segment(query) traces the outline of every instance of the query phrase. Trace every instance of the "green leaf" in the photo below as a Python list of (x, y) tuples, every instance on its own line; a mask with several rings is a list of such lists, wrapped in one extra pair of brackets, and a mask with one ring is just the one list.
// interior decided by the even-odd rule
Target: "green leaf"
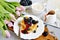
[(2, 28), (1, 27), (2, 34), (5, 38), (6, 36), (6, 34), (4, 29)]
[(2, 31), (2, 35), (5, 37), (6, 36), (5, 31), (3, 28), (4, 24), (0, 21), (0, 30)]
[(0, 21), (0, 28), (4, 27), (3, 26), (3, 23)]

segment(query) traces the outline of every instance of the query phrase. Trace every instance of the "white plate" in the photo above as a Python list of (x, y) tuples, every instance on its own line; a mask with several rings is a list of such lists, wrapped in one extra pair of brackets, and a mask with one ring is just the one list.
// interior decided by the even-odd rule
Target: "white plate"
[[(31, 17), (35, 20), (38, 20), (40, 22), (38, 24), (39, 26), (36, 31), (36, 33), (30, 32), (32, 33), (26, 34), (24, 34), (20, 32), (20, 37), (24, 39), (33, 39), (37, 38), (42, 35), (42, 34), (44, 31), (44, 26), (43, 21), (38, 18), (38, 17), (31, 15), (25, 15), (24, 18), (26, 16)], [(14, 24), (14, 31), (18, 37), (19, 28), (18, 24), (20, 20), (21, 21), (23, 18), (24, 17), (21, 17), (17, 19)]]

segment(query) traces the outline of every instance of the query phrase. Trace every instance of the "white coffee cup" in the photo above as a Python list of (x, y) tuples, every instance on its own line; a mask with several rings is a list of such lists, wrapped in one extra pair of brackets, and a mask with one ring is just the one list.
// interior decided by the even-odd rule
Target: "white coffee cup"
[(31, 14), (38, 15), (42, 12), (43, 12), (45, 8), (44, 9), (44, 4), (37, 2), (35, 4), (34, 2), (31, 6), (33, 13)]

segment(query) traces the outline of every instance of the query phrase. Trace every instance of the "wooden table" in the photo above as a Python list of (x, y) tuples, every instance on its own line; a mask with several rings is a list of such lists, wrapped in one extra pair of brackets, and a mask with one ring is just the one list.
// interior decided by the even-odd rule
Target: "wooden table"
[(32, 40), (58, 40), (56, 37), (50, 34), (48, 29), (46, 25), (45, 28), (44, 32), (48, 32), (48, 35), (46, 36), (41, 35), (41, 36), (35, 39)]

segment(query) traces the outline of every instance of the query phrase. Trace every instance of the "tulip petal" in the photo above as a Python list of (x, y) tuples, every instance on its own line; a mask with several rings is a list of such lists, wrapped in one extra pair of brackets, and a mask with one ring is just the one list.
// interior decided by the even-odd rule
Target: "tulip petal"
[(9, 37), (11, 36), (8, 30), (5, 30), (6, 36), (7, 38), (11, 38)]
[(20, 12), (18, 11), (16, 11), (16, 15), (19, 16), (20, 16)]
[(16, 7), (16, 10), (18, 11), (22, 10), (18, 7)]
[(10, 22), (8, 20), (4, 20), (4, 23), (7, 24)]
[(8, 27), (13, 27), (13, 23), (11, 22), (9, 22), (8, 25)]

